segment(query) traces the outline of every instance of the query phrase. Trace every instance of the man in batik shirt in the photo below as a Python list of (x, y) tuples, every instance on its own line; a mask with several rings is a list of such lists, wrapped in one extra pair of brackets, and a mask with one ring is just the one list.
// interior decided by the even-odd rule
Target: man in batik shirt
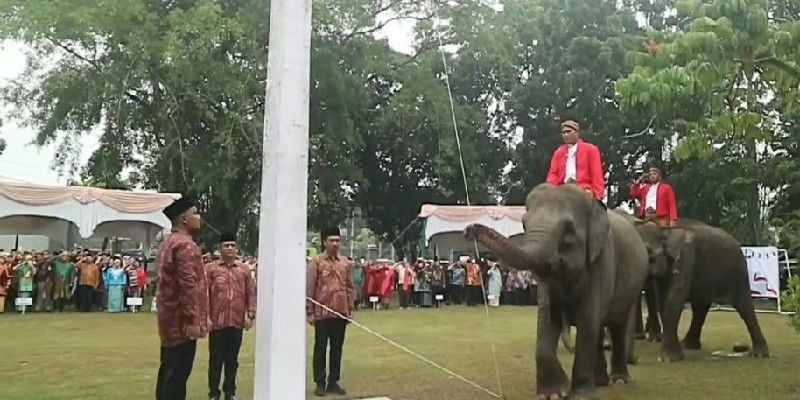
[(238, 367), (238, 357), (244, 330), (250, 329), (256, 312), (256, 298), (255, 285), (249, 269), (246, 265), (236, 260), (238, 250), (234, 233), (221, 234), (220, 245), (220, 260), (205, 265), (209, 289), (209, 315), (211, 323), (209, 338), (209, 368), (208, 375), (210, 400), (220, 400), (221, 393), (219, 387), (223, 366), (225, 371), (225, 380), (222, 387), (226, 400), (236, 400), (236, 378)]
[(156, 400), (184, 400), (186, 396), (186, 384), (193, 368), (197, 340), (206, 336), (208, 329), (208, 290), (201, 250), (194, 241), (193, 236), (199, 232), (202, 224), (200, 214), (192, 199), (185, 195), (164, 209), (163, 213), (172, 221), (172, 230), (159, 249), (157, 259), (159, 286), (157, 296), (158, 310), (157, 314), (158, 328), (161, 341), (161, 353), (156, 392)]
[[(323, 253), (311, 261), (307, 270), (307, 296), (326, 307), (323, 308), (307, 300), (307, 321), (315, 327), (315, 342), (313, 356), (314, 380), (316, 384), (315, 396), (323, 396), (327, 393), (345, 396), (346, 392), (339, 384), (341, 360), (347, 320), (341, 317), (351, 319), (355, 310), (354, 304), (355, 292), (352, 273), (352, 265), (348, 259), (340, 255), (341, 237), (338, 227), (325, 229), (321, 235), (325, 248)], [(326, 374), (325, 365), (328, 342), (330, 340), (330, 369), (326, 384)]]

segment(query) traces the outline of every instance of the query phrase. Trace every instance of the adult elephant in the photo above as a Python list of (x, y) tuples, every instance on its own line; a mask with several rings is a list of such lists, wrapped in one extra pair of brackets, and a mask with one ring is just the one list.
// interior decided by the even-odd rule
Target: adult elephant
[[(666, 233), (655, 223), (644, 221), (622, 210), (615, 210), (614, 212), (626, 219), (638, 232), (647, 249), (649, 269), (649, 273), (643, 287), (648, 314), (645, 328), (647, 341), (661, 342), (663, 329), (661, 320), (665, 294), (671, 277), (670, 262), (666, 252)], [(641, 317), (642, 310), (640, 297), (637, 304), (636, 316), (637, 322), (637, 336)]]
[[(656, 310), (660, 310), (663, 329), (661, 359), (667, 361), (680, 361), (684, 359), (683, 349), (697, 350), (701, 348), (701, 331), (711, 304), (731, 304), (746, 324), (752, 343), (751, 356), (769, 357), (768, 346), (758, 323), (750, 291), (747, 265), (739, 244), (733, 237), (723, 230), (692, 219), (681, 219), (674, 227), (661, 229), (655, 223), (639, 221), (636, 228), (648, 248), (650, 264), (657, 266), (653, 275), (653, 285), (656, 301)], [(682, 342), (678, 341), (677, 331), (680, 317), (686, 302), (691, 303), (692, 317), (690, 326)], [(657, 314), (651, 310), (650, 314), (655, 318), (654, 326), (657, 330)]]
[[(539, 302), (536, 357), (537, 393), (542, 399), (560, 399), (569, 396), (573, 399), (596, 399), (595, 385), (608, 385), (609, 380), (627, 382), (630, 378), (627, 366), (627, 354), (632, 343), (633, 311), (647, 272), (647, 256), (644, 244), (632, 225), (622, 217), (607, 210), (574, 185), (556, 186), (541, 184), (528, 195), (523, 223), (525, 231), (521, 244), (516, 245), (494, 230), (481, 225), (471, 225), (464, 231), (468, 240), (477, 240), (489, 248), (506, 263), (520, 269), (533, 270), (539, 285), (538, 298)], [(557, 345), (564, 320), (577, 327), (575, 354), (571, 384), (556, 356)], [(610, 377), (601, 342), (601, 328), (609, 326), (613, 345)]]

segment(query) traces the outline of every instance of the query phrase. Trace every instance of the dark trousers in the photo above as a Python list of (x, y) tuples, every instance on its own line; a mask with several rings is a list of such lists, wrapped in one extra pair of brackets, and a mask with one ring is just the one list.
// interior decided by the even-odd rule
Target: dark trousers
[(209, 384), (209, 397), (214, 396), (219, 397), (221, 393), (219, 388), (223, 367), (224, 365), (225, 377), (223, 388), (226, 397), (236, 396), (236, 379), (238, 367), (238, 357), (242, 340), (242, 329), (232, 327), (213, 331), (209, 334), (209, 351), (210, 355), (209, 362), (208, 380)]
[(156, 390), (156, 400), (185, 400), (186, 396), (186, 385), (192, 370), (196, 349), (196, 341), (192, 340), (173, 347), (161, 347), (160, 364), (157, 381)]
[(80, 285), (78, 289), (78, 309), (83, 312), (92, 312), (92, 307), (94, 302), (95, 290), (92, 286), (86, 285)]
[(467, 286), (467, 305), (474, 306), (481, 302), (482, 292), (481, 286)]
[(411, 290), (406, 291), (401, 289), (403, 288), (401, 286), (400, 297), (400, 307), (405, 308), (409, 306), (409, 302), (411, 297)]
[(455, 285), (451, 284), (450, 287), (450, 300), (452, 300), (456, 305), (460, 305), (461, 304), (463, 300), (464, 286), (460, 285)]
[(328, 383), (336, 383), (340, 380), (341, 359), (347, 321), (342, 319), (327, 319), (315, 321), (315, 340), (313, 358), (314, 382), (320, 385), (325, 385), (326, 381), (326, 353), (329, 340), (330, 342), (329, 367), (327, 379)]

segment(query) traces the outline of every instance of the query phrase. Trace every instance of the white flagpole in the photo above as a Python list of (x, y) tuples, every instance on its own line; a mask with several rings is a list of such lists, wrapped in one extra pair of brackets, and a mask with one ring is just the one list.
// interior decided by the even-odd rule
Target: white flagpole
[(269, 49), (268, 58), (259, 234), (258, 293), (256, 336), (254, 400), (304, 400), (306, 392), (305, 282), (307, 182), (311, 20), (311, 0), (271, 0)]

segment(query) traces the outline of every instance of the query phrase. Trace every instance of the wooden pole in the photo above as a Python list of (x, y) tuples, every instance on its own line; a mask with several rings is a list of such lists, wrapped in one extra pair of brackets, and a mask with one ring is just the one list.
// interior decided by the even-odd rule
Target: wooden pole
[(271, 0), (269, 49), (267, 72), (266, 103), (263, 148), (259, 235), (258, 308), (256, 320), (256, 337), (254, 399), (259, 400), (305, 400), (306, 383), (305, 282), (307, 181), (311, 20), (311, 0)]

